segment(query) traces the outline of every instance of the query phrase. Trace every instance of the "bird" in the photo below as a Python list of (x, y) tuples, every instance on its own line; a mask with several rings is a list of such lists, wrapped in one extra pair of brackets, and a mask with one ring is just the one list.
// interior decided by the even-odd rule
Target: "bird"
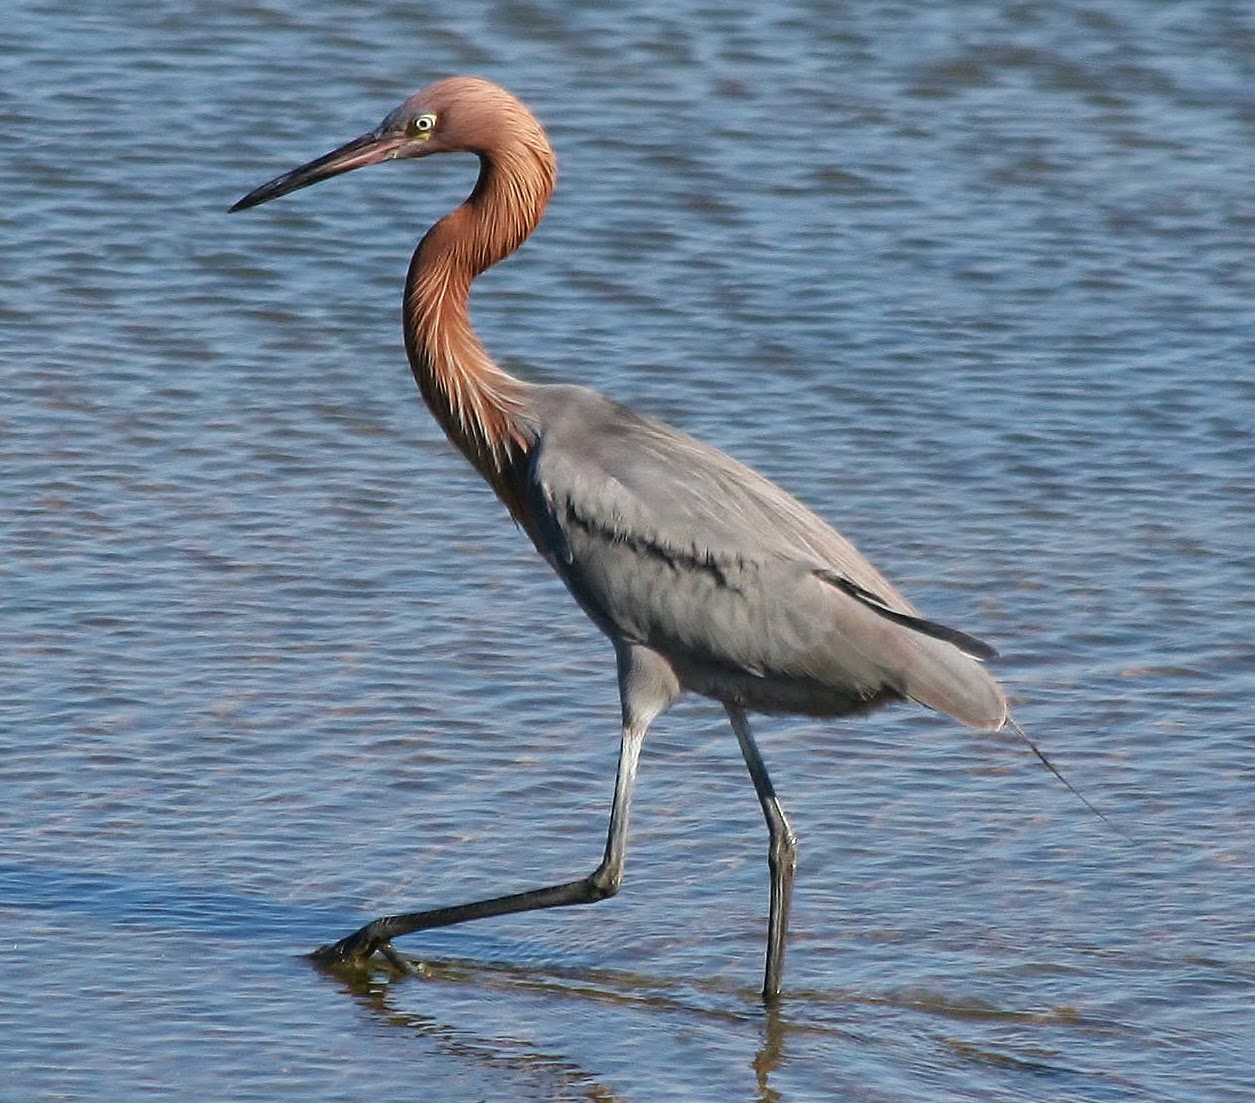
[[(750, 713), (835, 718), (861, 714), (893, 702), (912, 701), (981, 731), (1014, 727), (1004, 691), (985, 666), (995, 649), (973, 636), (926, 618), (841, 534), (785, 490), (724, 452), (582, 385), (525, 382), (494, 362), (472, 327), (468, 305), (472, 280), (521, 246), (540, 222), (557, 180), (556, 154), (537, 116), (513, 93), (482, 77), (454, 76), (438, 80), (410, 97), (367, 133), (254, 189), (229, 208), (237, 212), (367, 165), (453, 153), (476, 155), (479, 173), (467, 199), (432, 225), (413, 252), (405, 283), (402, 316), (406, 353), (420, 393), (449, 440), (477, 471), (615, 651), (621, 710), (618, 760), (604, 854), (592, 874), (563, 883), (466, 903), (380, 917), (310, 955), (323, 966), (361, 968), (376, 954), (403, 967), (392, 940), (412, 932), (510, 913), (602, 901), (620, 891), (625, 864), (629, 809), (642, 747), (652, 722), (687, 691), (722, 704), (754, 786), (768, 830), (769, 897), (762, 998), (769, 1007), (780, 1000), (798, 846), (751, 729)], [(1071, 786), (1029, 741), (1047, 767)]]

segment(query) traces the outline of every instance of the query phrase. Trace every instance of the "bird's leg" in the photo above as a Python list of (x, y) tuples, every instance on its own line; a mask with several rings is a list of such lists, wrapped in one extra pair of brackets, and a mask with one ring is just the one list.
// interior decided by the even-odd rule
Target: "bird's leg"
[(596, 902), (613, 895), (619, 890), (624, 866), (630, 799), (641, 749), (648, 725), (647, 721), (624, 726), (606, 847), (601, 863), (593, 873), (581, 879), (539, 889), (458, 905), (384, 917), (374, 920), (335, 944), (319, 948), (310, 956), (321, 965), (361, 964), (378, 951), (394, 963), (400, 960), (390, 945), (392, 939), (412, 932), (522, 911)]
[(752, 736), (745, 711), (737, 706), (727, 705), (725, 707), (761, 804), (769, 832), (770, 906), (763, 997), (766, 1002), (775, 1003), (779, 999), (797, 856), (796, 837), (779, 803), (765, 764)]

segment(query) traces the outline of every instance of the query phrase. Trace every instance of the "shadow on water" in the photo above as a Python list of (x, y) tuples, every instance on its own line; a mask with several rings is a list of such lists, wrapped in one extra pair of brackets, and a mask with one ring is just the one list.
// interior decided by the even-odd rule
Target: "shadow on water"
[[(1060, 1026), (1101, 1031), (1114, 1024), (1086, 1021), (1072, 1013), (1014, 1011), (969, 1001), (959, 1003), (921, 992), (873, 996), (827, 990), (797, 990), (776, 1006), (763, 1006), (756, 989), (728, 984), (716, 978), (669, 980), (626, 970), (524, 966), (447, 957), (439, 960), (405, 958), (408, 974), (378, 960), (366, 966), (313, 965), (380, 1022), (422, 1035), (450, 1054), (489, 1067), (541, 1069), (584, 1091), (580, 1099), (609, 1100), (619, 1097), (574, 1060), (516, 1039), (492, 1036), (401, 1006), (408, 985), (429, 983), (452, 986), (492, 999), (538, 997), (563, 1003), (590, 1003), (647, 1015), (653, 1024), (674, 1020), (672, 1028), (683, 1032), (702, 1022), (718, 1026), (720, 1037), (746, 1037), (746, 1063), (757, 1079), (756, 1103), (775, 1103), (784, 1097), (770, 1084), (773, 1076), (798, 1050), (835, 1043), (848, 1051), (911, 1045), (898, 1039), (851, 1028), (849, 1021), (876, 1007), (903, 1014), (921, 1013), (960, 1021), (981, 1019), (1027, 1028)], [(1086, 1075), (1081, 1070), (1053, 1061), (1024, 1056), (950, 1037), (935, 1033), (933, 1043), (956, 1061), (1025, 1075), (1064, 1079)]]
[[(550, 1082), (551, 1094), (559, 1098), (578, 1098), (605, 1103), (621, 1099), (592, 1072), (565, 1056), (545, 1050), (528, 1041), (499, 1035), (493, 1036), (445, 1021), (434, 1016), (400, 1008), (393, 999), (396, 981), (381, 978), (377, 970), (361, 969), (335, 971), (326, 967), (314, 966), (337, 980), (342, 988), (373, 1018), (384, 1025), (419, 1035), (450, 1056), (487, 1070), (525, 1071), (530, 1077)], [(455, 967), (431, 966), (422, 970), (432, 976), (451, 980), (469, 974)]]
[[(688, 1035), (705, 1024), (714, 1035), (741, 1048), (741, 1066), (753, 1071), (757, 1103), (771, 1103), (783, 1097), (771, 1080), (790, 1064), (838, 1051), (854, 1064), (867, 1059), (906, 1063), (920, 1046), (949, 1062), (1006, 1076), (1089, 1081), (1094, 1075), (1057, 1061), (1059, 1051), (1038, 1048), (1044, 1036), (1061, 1030), (1065, 1035), (1111, 1036), (1128, 1030), (1111, 1021), (1094, 1021), (1071, 1010), (1018, 1010), (916, 989), (872, 992), (830, 987), (793, 989), (779, 1007), (764, 1008), (754, 987), (713, 977), (673, 978), (626, 970), (512, 961), (510, 944), (472, 933), (459, 942), (475, 948), (475, 956), (405, 957), (413, 972), (404, 974), (380, 961), (363, 968), (313, 966), (380, 1024), (416, 1034), (449, 1056), (487, 1072), (509, 1071), (537, 1085), (539, 1097), (609, 1101), (620, 1097), (580, 1057), (580, 1041), (567, 1045), (563, 1024), (599, 1023), (600, 1031), (625, 1014), (649, 1034)], [(81, 919), (96, 932), (107, 927), (189, 933), (247, 946), (248, 953), (311, 948), (347, 925), (340, 910), (264, 899), (241, 892), (192, 884), (8, 863), (0, 865), (0, 906)], [(467, 1024), (411, 1006), (421, 985), (430, 985), (456, 1007), (521, 1009), (536, 999), (550, 1006), (544, 1018), (559, 1034), (541, 1042), (521, 1039), (493, 1015)]]
[[(775, 1103), (782, 1097), (768, 1083), (780, 1063), (791, 1026), (789, 1015), (779, 1007), (762, 1008), (748, 990), (733, 989), (713, 982), (699, 985), (670, 983), (627, 971), (547, 969), (542, 972), (499, 963), (486, 964), (461, 960), (412, 962), (413, 974), (401, 975), (394, 968), (316, 966), (380, 1023), (418, 1033), (451, 1055), (488, 1068), (526, 1069), (555, 1078), (587, 1100), (610, 1101), (621, 1098), (592, 1073), (570, 1059), (516, 1039), (488, 1035), (398, 1006), (398, 985), (427, 981), (459, 986), (474, 986), (489, 996), (506, 994), (553, 997), (563, 1000), (592, 1001), (657, 1015), (674, 1015), (687, 1023), (699, 1018), (742, 1029), (757, 1022), (760, 1044), (749, 1063), (757, 1077), (759, 1103)], [(685, 997), (685, 991), (727, 1001), (735, 1006), (720, 1007)], [(825, 1032), (839, 1036), (843, 1031), (830, 1029)]]

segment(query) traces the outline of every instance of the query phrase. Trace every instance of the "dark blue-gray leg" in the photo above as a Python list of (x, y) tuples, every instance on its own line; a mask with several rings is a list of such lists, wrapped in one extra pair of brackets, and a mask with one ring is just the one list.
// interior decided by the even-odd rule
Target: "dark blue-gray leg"
[(737, 706), (724, 705), (757, 793), (769, 831), (769, 864), (771, 888), (763, 997), (768, 1003), (775, 1003), (780, 995), (797, 853), (796, 837), (780, 805), (764, 762), (752, 736), (745, 711)]
[(340, 941), (312, 952), (313, 959), (323, 965), (362, 964), (377, 951), (396, 964), (401, 960), (391, 946), (391, 939), (422, 930), (524, 911), (597, 902), (619, 892), (625, 861), (630, 801), (641, 749), (650, 723), (680, 692), (668, 667), (650, 653), (637, 654), (637, 648), (619, 648), (619, 667), (623, 717), (622, 738), (606, 845), (602, 861), (593, 873), (580, 879), (548, 887), (457, 905), (383, 917), (372, 921)]
[(593, 873), (581, 879), (548, 887), (458, 905), (384, 917), (374, 920), (335, 944), (322, 947), (310, 955), (322, 965), (361, 964), (378, 950), (395, 963), (398, 959), (390, 944), (392, 939), (418, 931), (523, 911), (596, 902), (615, 894), (621, 885), (625, 857), (629, 804), (641, 748), (646, 732), (644, 728), (624, 729), (606, 847), (602, 861)]

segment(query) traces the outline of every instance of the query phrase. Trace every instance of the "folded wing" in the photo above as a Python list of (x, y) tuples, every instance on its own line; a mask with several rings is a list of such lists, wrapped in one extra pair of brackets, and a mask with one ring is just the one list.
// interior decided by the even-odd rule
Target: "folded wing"
[(1003, 693), (979, 663), (994, 651), (974, 637), (923, 618), (851, 544), (788, 493), (724, 453), (581, 387), (540, 387), (543, 431), (531, 465), (529, 490), (534, 539), (590, 616), (608, 631), (666, 654), (739, 676), (813, 687), (821, 698), (851, 702), (906, 696), (979, 728), (997, 728), (1006, 720)]

